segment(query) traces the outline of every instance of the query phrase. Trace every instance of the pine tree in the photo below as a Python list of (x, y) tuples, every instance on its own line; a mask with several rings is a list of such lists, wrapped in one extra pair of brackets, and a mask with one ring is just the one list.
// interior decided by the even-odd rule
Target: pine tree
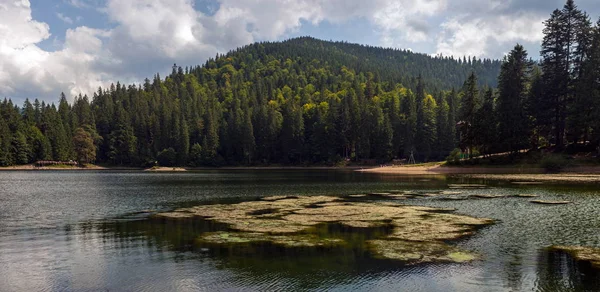
[(284, 162), (291, 163), (298, 163), (302, 161), (302, 150), (304, 142), (304, 124), (302, 112), (295, 104), (292, 98), (285, 102), (283, 109), (283, 120), (281, 132), (281, 148)]
[[(474, 132), (477, 133), (475, 137), (475, 143), (481, 147), (481, 152), (485, 155), (492, 154), (494, 150), (498, 150), (499, 147), (495, 144), (506, 138), (504, 137), (499, 135), (497, 129), (497, 120), (499, 116), (495, 109), (495, 103), (493, 90), (489, 88), (484, 95), (482, 106), (477, 110), (474, 128)], [(502, 139), (498, 138), (502, 137)]]
[(436, 122), (435, 120), (436, 128), (436, 137), (434, 158), (440, 160), (444, 159), (446, 155), (452, 151), (454, 146), (453, 141), (454, 135), (452, 131), (453, 125), (454, 124), (449, 122), (450, 108), (444, 94), (440, 92), (436, 96), (435, 100), (437, 105), (436, 110)]
[(528, 113), (529, 122), (532, 126), (532, 135), (530, 144), (534, 148), (542, 146), (547, 146), (551, 138), (552, 126), (552, 109), (545, 98), (544, 85), (544, 81), (539, 66), (533, 66), (530, 85), (526, 107), (527, 115)]
[(256, 146), (252, 121), (251, 109), (247, 107), (244, 113), (244, 121), (241, 130), (242, 138), (241, 136), (242, 145), (242, 149), (244, 160), (250, 165), (254, 156), (254, 153)]
[(457, 126), (459, 110), (460, 105), (459, 104), (459, 100), (458, 95), (455, 89), (453, 88), (450, 93), (446, 97), (449, 109), (448, 116), (448, 125), (449, 125), (452, 138), (452, 146), (457, 145), (459, 141), (458, 131), (457, 130)]
[(405, 118), (406, 119), (404, 132), (402, 133), (404, 138), (403, 144), (404, 154), (405, 157), (408, 157), (416, 150), (415, 139), (417, 127), (417, 118), (415, 96), (410, 92), (404, 99), (401, 107), (401, 111)]
[(574, 88), (586, 50), (585, 42), (579, 43), (583, 39), (587, 39), (584, 32), (585, 23), (587, 18), (576, 6), (573, 0), (568, 0), (562, 10), (555, 10), (545, 23), (544, 36), (541, 53), (542, 59), (542, 67), (545, 91), (553, 116), (554, 139), (556, 147), (560, 149), (565, 146), (567, 119), (568, 113), (575, 98), (575, 92)]
[(435, 101), (431, 95), (427, 95), (422, 102), (422, 127), (420, 140), (421, 140), (419, 151), (423, 160), (427, 162), (432, 156), (437, 135), (436, 117), (437, 105)]
[(584, 86), (589, 86), (588, 92), (590, 93), (589, 100), (588, 109), (591, 114), (590, 116), (592, 132), (591, 134), (591, 138), (596, 144), (600, 144), (600, 19), (599, 19), (592, 31), (592, 42), (590, 46), (590, 50), (589, 57), (584, 64), (585, 72), (586, 70), (584, 81), (586, 85)]
[(473, 72), (464, 83), (461, 99), (461, 105), (458, 124), (460, 131), (460, 144), (469, 154), (476, 143), (476, 137), (477, 133), (472, 129), (475, 124), (476, 113), (479, 107), (479, 92), (477, 86), (477, 78)]
[(531, 64), (527, 58), (527, 53), (521, 45), (516, 45), (514, 49), (505, 57), (499, 78), (497, 115), (498, 121), (498, 136), (503, 138), (499, 140), (500, 151), (505, 151), (516, 152), (528, 146), (530, 133), (529, 124), (525, 110), (525, 106), (527, 95), (527, 87), (529, 83), (529, 76), (531, 68)]

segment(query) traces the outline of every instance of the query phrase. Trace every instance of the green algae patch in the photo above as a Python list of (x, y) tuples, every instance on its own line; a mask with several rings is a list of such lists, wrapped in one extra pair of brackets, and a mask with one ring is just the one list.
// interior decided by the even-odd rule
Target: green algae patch
[(460, 263), (465, 262), (469, 262), (474, 260), (478, 257), (476, 255), (469, 253), (462, 252), (460, 251), (456, 251), (458, 252), (453, 252), (448, 254), (447, 256), (454, 262)]
[(223, 245), (258, 243), (268, 243), (285, 247), (333, 247), (343, 245), (345, 241), (337, 235), (319, 233), (320, 226), (335, 224), (352, 232), (368, 231), (382, 228), (386, 231), (375, 238), (365, 238), (361, 247), (365, 243), (373, 254), (381, 258), (417, 263), (438, 261), (447, 262), (463, 262), (471, 259), (470, 253), (456, 249), (446, 242), (472, 235), (476, 229), (494, 223), (491, 219), (469, 217), (452, 213), (455, 209), (449, 209), (404, 205), (393, 202), (371, 201), (353, 201), (331, 196), (294, 197), (286, 196), (264, 198), (260, 200), (231, 204), (206, 205), (180, 209), (171, 212), (155, 214), (155, 217), (172, 220), (179, 220), (187, 218), (199, 218), (228, 226), (227, 231), (207, 233), (200, 236), (197, 241), (201, 243)]
[(462, 263), (472, 261), (477, 259), (477, 255), (463, 251), (456, 248), (440, 242), (421, 242), (394, 240), (371, 240), (367, 242), (369, 248), (376, 258), (393, 260), (397, 260), (413, 264), (437, 262), (445, 262)]
[(595, 269), (600, 269), (600, 248), (585, 247), (579, 246), (551, 246), (549, 249), (552, 251), (558, 251), (565, 252), (578, 261), (587, 262), (591, 264)]

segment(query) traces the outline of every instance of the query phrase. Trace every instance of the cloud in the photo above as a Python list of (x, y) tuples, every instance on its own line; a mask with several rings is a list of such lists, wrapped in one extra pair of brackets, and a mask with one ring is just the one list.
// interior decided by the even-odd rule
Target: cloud
[[(544, 20), (548, 17), (548, 11), (523, 10), (520, 2), (492, 0), (478, 1), (472, 7), (477, 13), (468, 13), (464, 11), (449, 17), (440, 25), (441, 30), (436, 37), (436, 54), (460, 56), (471, 56), (500, 58), (506, 53), (517, 43), (538, 44), (543, 37)], [(472, 1), (462, 1), (463, 5), (467, 5)]]
[(512, 47), (516, 42), (539, 42), (543, 36), (542, 32), (544, 17), (527, 13), (520, 13), (515, 15), (509, 15), (487, 16), (483, 18), (471, 18), (459, 17), (453, 18), (445, 22), (441, 25), (442, 31), (439, 35), (437, 41), (437, 54), (460, 56), (464, 55), (481, 57), (488, 56), (500, 57)]
[(42, 81), (48, 79), (49, 76), (43, 72), (37, 71), (34, 64), (45, 60), (49, 54), (38, 48), (35, 44), (50, 37), (49, 28), (47, 24), (38, 22), (32, 19), (28, 1), (13, 1), (8, 3), (0, 4), (0, 35), (0, 93), (8, 95), (17, 91), (24, 85), (26, 86), (31, 83), (30, 80), (37, 80)]
[(66, 3), (74, 7), (82, 9), (85, 9), (97, 7), (97, 2), (96, 4), (94, 0), (64, 0)]
[(69, 17), (64, 15), (61, 13), (57, 13), (56, 15), (59, 19), (68, 24), (73, 24), (73, 19)]

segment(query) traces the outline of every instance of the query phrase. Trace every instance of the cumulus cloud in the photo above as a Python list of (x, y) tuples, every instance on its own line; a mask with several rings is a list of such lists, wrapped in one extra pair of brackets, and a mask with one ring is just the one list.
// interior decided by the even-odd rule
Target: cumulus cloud
[(473, 18), (466, 16), (452, 18), (442, 24), (442, 31), (439, 35), (437, 41), (437, 54), (460, 56), (465, 55), (482, 57), (487, 56), (499, 57), (511, 48), (511, 44), (527, 42), (538, 42), (542, 37), (543, 22), (546, 17), (539, 15), (528, 13), (519, 13), (508, 15), (498, 15)]
[[(110, 22), (110, 29), (97, 29), (84, 26), (68, 29), (58, 51), (44, 51), (39, 44), (51, 37), (49, 25), (32, 19), (29, 0), (0, 1), (0, 95), (22, 99), (26, 97), (38, 97), (55, 100), (61, 90), (72, 96), (82, 93), (92, 93), (100, 86), (106, 86), (118, 80), (126, 83), (139, 82), (157, 72), (167, 72), (172, 64), (189, 65), (200, 64), (210, 57), (258, 40), (279, 40), (300, 29), (303, 23), (308, 22), (317, 25), (324, 21), (334, 24), (352, 26), (355, 19), (364, 20), (372, 26), (373, 33), (379, 38), (379, 46), (411, 48), (424, 53), (464, 56), (470, 55), (500, 58), (517, 42), (539, 44), (544, 21), (553, 9), (562, 5), (554, 1), (540, 0), (523, 1), (513, 0), (241, 0), (208, 0), (204, 1), (182, 0), (62, 0), (73, 8), (104, 13)], [(69, 24), (73, 24), (73, 16), (57, 13), (56, 17)], [(593, 0), (578, 0), (583, 6), (596, 7)], [(209, 6), (205, 13), (193, 6), (198, 3)], [(205, 1), (216, 1), (210, 5)]]

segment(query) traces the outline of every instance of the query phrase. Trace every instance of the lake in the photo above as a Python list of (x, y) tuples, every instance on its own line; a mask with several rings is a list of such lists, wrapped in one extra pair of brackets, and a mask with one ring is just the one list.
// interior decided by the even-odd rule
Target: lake
[[(264, 291), (346, 291), (350, 290), (371, 291), (600, 291), (600, 273), (562, 254), (547, 251), (546, 247), (554, 244), (600, 247), (600, 185), (546, 183), (542, 185), (518, 185), (505, 181), (488, 181), (457, 176), (404, 176), (382, 175), (335, 170), (304, 171), (298, 170), (240, 170), (169, 173), (95, 171), (0, 171), (0, 291), (210, 291), (233, 290)], [(417, 198), (401, 202), (407, 204), (457, 209), (458, 214), (497, 219), (497, 224), (479, 230), (475, 235), (453, 244), (481, 255), (481, 260), (462, 264), (432, 264), (406, 265), (393, 261), (378, 260), (357, 249), (343, 248), (334, 250), (292, 249), (270, 246), (254, 246), (250, 248), (216, 248), (199, 245), (194, 239), (200, 234), (223, 227), (200, 220), (179, 223), (153, 219), (153, 213), (202, 204), (233, 203), (275, 195), (344, 195), (403, 190), (430, 192), (448, 189), (448, 184), (487, 184), (485, 189), (456, 189), (464, 194), (535, 194), (546, 200), (570, 200), (570, 205), (550, 206), (531, 204), (527, 198), (473, 199), (462, 201), (445, 201), (435, 197)]]

